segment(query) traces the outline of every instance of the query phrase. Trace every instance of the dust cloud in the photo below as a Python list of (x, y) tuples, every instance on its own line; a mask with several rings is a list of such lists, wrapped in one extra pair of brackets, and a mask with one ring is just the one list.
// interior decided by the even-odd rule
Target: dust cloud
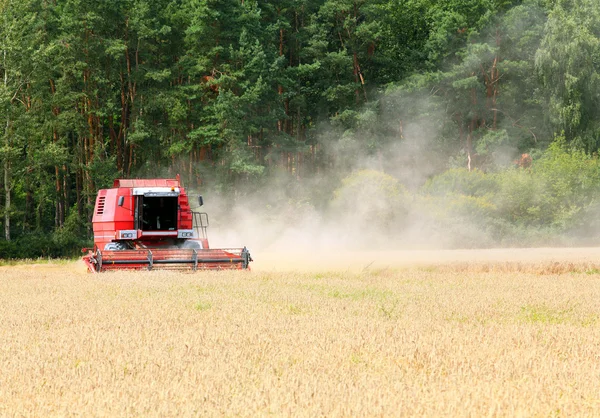
[[(412, 123), (403, 123), (394, 110), (397, 105), (383, 103), (382, 119), (389, 128), (379, 142), (383, 144), (379, 151), (371, 152), (363, 147), (369, 140), (356, 136), (350, 140), (342, 134), (334, 138), (331, 130), (326, 129), (322, 158), (340, 163), (300, 178), (294, 173), (275, 171), (260, 185), (252, 185), (232, 196), (208, 188), (202, 191), (205, 205), (201, 210), (207, 212), (210, 218), (209, 241), (212, 248), (232, 248), (246, 246), (254, 258), (253, 269), (311, 270), (325, 268), (348, 269), (380, 268), (464, 260), (520, 260), (524, 255), (534, 259), (556, 257), (557, 251), (523, 252), (516, 250), (465, 251), (471, 249), (526, 246), (518, 241), (501, 242), (471, 213), (472, 200), (457, 201), (435, 197), (421, 191), (427, 180), (448, 168), (448, 158), (436, 140), (441, 126), (419, 119)], [(503, 148), (499, 160), (511, 160), (513, 150)], [(452, 208), (459, 205), (459, 211)]]
[(358, 205), (347, 207), (348, 213), (339, 213), (329, 207), (320, 212), (310, 206), (288, 207), (288, 211), (277, 216), (257, 203), (246, 205), (227, 205), (222, 201), (212, 201), (208, 193), (204, 209), (210, 215), (209, 240), (212, 248), (229, 248), (245, 246), (250, 250), (254, 260), (250, 267), (256, 271), (356, 271), (433, 265), (497, 263), (533, 263), (570, 262), (593, 263), (600, 260), (600, 248), (453, 248), (450, 244), (456, 244), (447, 236), (452, 232), (443, 230), (434, 231), (434, 226), (427, 224), (413, 213), (404, 220), (404, 229), (395, 233), (391, 227), (388, 234), (384, 229), (368, 225), (374, 219), (364, 219), (360, 213), (352, 212)]
[[(435, 146), (440, 127), (418, 118), (412, 123), (403, 123), (396, 110), (399, 102), (388, 98), (382, 105), (382, 122), (386, 127), (377, 140), (383, 146), (377, 151), (369, 150), (369, 139), (356, 134), (350, 139), (342, 131), (335, 137), (333, 128), (322, 129), (322, 159), (336, 163), (309, 175), (285, 172), (275, 170), (261, 185), (247, 185), (244, 192), (236, 192), (235, 196), (224, 194), (210, 188), (200, 191), (206, 204), (201, 208), (210, 216), (209, 239), (212, 248), (227, 248), (245, 246), (249, 248), (255, 260), (254, 266), (264, 265), (262, 260), (269, 259), (268, 265), (274, 265), (273, 260), (286, 259), (285, 265), (348, 265), (348, 257), (363, 267), (376, 259), (378, 264), (384, 264), (398, 258), (409, 260), (415, 256), (408, 253), (395, 256), (390, 251), (457, 249), (491, 245), (484, 232), (468, 220), (455, 215), (451, 222), (440, 225), (437, 212), (439, 208), (418, 192), (427, 180), (447, 168), (447, 157)], [(462, 239), (463, 235), (468, 236), (468, 242)]]

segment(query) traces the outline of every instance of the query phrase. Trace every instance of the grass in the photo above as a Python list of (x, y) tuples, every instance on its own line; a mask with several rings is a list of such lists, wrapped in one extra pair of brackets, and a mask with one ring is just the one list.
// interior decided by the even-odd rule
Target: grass
[(64, 265), (71, 264), (80, 259), (80, 257), (66, 258), (47, 258), (39, 257), (41, 258), (29, 259), (4, 259), (0, 258), (0, 266), (20, 266), (24, 264), (35, 265), (44, 265), (49, 264)]
[(0, 273), (0, 416), (493, 416), (595, 416), (600, 414), (600, 326), (600, 277), (585, 266), (549, 265), (450, 266), (320, 273), (205, 272), (193, 275), (170, 272), (111, 273), (88, 276), (69, 264), (39, 268), (1, 267)]

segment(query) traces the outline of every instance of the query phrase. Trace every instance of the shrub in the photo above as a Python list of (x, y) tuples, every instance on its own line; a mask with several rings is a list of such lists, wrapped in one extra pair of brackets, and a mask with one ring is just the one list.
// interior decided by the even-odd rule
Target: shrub
[(424, 237), (423, 241), (428, 244), (437, 247), (466, 248), (487, 247), (494, 244), (493, 234), (488, 230), (493, 221), (496, 208), (484, 197), (476, 197), (456, 193), (443, 196), (422, 195), (416, 202), (411, 217), (413, 224), (421, 226), (421, 233)]
[(408, 195), (406, 189), (393, 177), (382, 172), (371, 170), (362, 170), (354, 173), (342, 181), (342, 186), (335, 191), (331, 207), (333, 215), (341, 221), (378, 230), (384, 230), (395, 229), (400, 226), (406, 217)]
[(545, 180), (531, 171), (519, 169), (509, 169), (509, 170), (495, 174), (499, 188), (491, 199), (497, 207), (497, 216), (509, 222), (514, 225), (523, 226), (552, 224), (553, 208), (548, 197), (548, 188)]
[(428, 194), (442, 196), (449, 194), (459, 194), (479, 197), (495, 193), (498, 190), (499, 186), (495, 177), (478, 170), (469, 171), (464, 168), (455, 168), (446, 171), (441, 174), (429, 179), (423, 187), (423, 191)]

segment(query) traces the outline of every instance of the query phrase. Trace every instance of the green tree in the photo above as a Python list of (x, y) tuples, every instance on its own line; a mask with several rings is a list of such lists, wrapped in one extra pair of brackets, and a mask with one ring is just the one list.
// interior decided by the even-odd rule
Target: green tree
[(3, 212), (4, 224), (4, 236), (7, 241), (11, 241), (11, 219), (15, 212), (12, 203), (12, 196), (15, 186), (19, 182), (15, 179), (24, 174), (23, 154), (27, 143), (27, 129), (33, 121), (31, 117), (31, 109), (36, 105), (32, 97), (32, 85), (35, 75), (35, 64), (36, 58), (40, 51), (40, 41), (41, 23), (38, 17), (39, 5), (35, 1), (19, 2), (6, 0), (0, 4), (2, 19), (0, 27), (0, 66), (2, 78), (2, 83), (0, 87), (0, 119), (2, 123), (2, 145), (0, 149), (0, 158), (3, 168), (4, 202)]
[(550, 13), (541, 46), (536, 55), (536, 66), (549, 102), (549, 113), (551, 122), (557, 132), (563, 131), (568, 141), (573, 143), (589, 152), (596, 151), (600, 146), (600, 120), (597, 113), (600, 102), (597, 92), (600, 87), (600, 4), (592, 0), (559, 0)]
[[(472, 3), (464, 14), (460, 14), (461, 7), (450, 11), (452, 16), (456, 15), (455, 22), (475, 22), (475, 26), (466, 30), (468, 42), (455, 52), (455, 57), (446, 71), (433, 71), (416, 75), (396, 86), (390, 87), (387, 92), (388, 102), (402, 118), (409, 122), (416, 117), (422, 125), (437, 125), (435, 136), (441, 152), (448, 156), (459, 156), (460, 165), (469, 168), (489, 168), (510, 163), (510, 153), (525, 152), (531, 147), (548, 143), (549, 130), (543, 123), (543, 99), (538, 92), (538, 85), (532, 57), (540, 43), (545, 17), (543, 9), (534, 2), (514, 7), (506, 12), (500, 13), (506, 5), (496, 5), (491, 2)], [(437, 40), (440, 33), (431, 35)], [(540, 137), (543, 144), (536, 144)], [(422, 118), (430, 115), (430, 120)]]

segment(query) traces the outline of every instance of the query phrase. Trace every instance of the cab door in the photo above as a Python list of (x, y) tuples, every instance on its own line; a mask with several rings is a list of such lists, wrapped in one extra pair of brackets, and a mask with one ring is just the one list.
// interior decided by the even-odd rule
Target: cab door
[(143, 218), (143, 195), (135, 195), (134, 198), (134, 229), (139, 230), (143, 230), (144, 221)]

